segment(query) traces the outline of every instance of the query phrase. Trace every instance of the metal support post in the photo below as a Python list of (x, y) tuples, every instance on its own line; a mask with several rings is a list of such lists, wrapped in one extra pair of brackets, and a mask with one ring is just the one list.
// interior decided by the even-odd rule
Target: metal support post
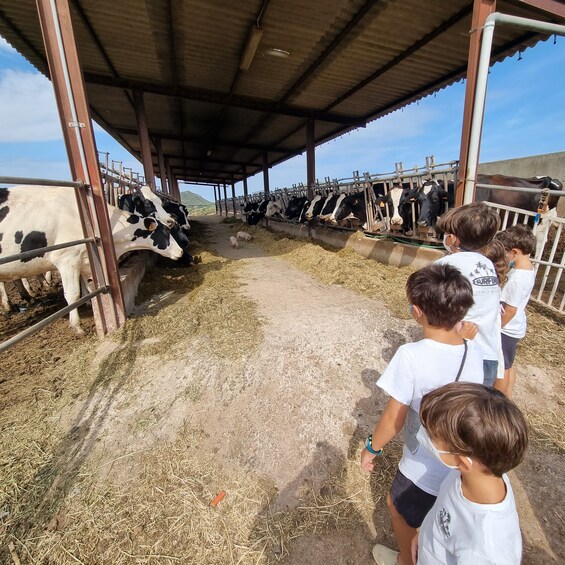
[(315, 183), (315, 123), (313, 119), (307, 119), (306, 124), (306, 145), (307, 167), (307, 196), (308, 200), (313, 200), (314, 195), (313, 187)]
[(235, 182), (234, 175), (231, 175), (231, 183), (232, 203), (233, 211), (234, 219), (237, 215), (236, 211), (236, 207), (235, 188)]
[(159, 167), (159, 171), (161, 183), (161, 189), (163, 193), (169, 193), (167, 185), (167, 178), (165, 166), (164, 156), (162, 146), (161, 138), (156, 138), (155, 142), (156, 146)]
[(227, 193), (226, 184), (224, 181), (223, 186), (224, 197), (225, 213), (226, 218), (228, 215), (228, 208)]
[(269, 172), (268, 157), (268, 153), (265, 151), (262, 156), (263, 160), (263, 170), (264, 190), (265, 196), (267, 199), (270, 193), (269, 182)]
[(96, 288), (107, 286), (109, 293), (97, 295), (92, 301), (97, 332), (102, 335), (117, 330), (125, 321), (125, 308), (111, 226), (100, 174), (95, 140), (75, 39), (68, 0), (37, 0), (37, 6), (51, 78), (55, 94), (71, 171), (72, 178), (85, 184), (84, 188), (76, 190), (78, 210), (85, 238), (95, 237), (95, 243), (87, 245), (93, 283)]
[(242, 166), (243, 186), (244, 200), (246, 204), (248, 200), (248, 190), (247, 179), (246, 166)]
[(222, 207), (221, 188), (219, 184), (218, 183), (217, 189), (218, 187), (218, 212), (220, 216), (221, 216), (223, 212)]
[(172, 171), (171, 164), (169, 160), (170, 159), (165, 158), (165, 167), (167, 174), (167, 179), (168, 191), (169, 195), (174, 197), (174, 184)]
[(215, 213), (218, 214), (218, 200), (216, 190), (216, 185), (213, 186), (214, 194), (214, 199), (215, 209)]
[(476, 85), (480, 53), (480, 48), (484, 24), (488, 16), (496, 10), (496, 0), (474, 0), (472, 23), (470, 34), (470, 41), (466, 79), (466, 87), (462, 131), (460, 151), (458, 181), (455, 190), (455, 206), (458, 207), (463, 204), (463, 200), (465, 181), (467, 179), (468, 159), (468, 154), (470, 139)]
[(155, 191), (155, 185), (153, 165), (151, 151), (149, 135), (143, 97), (143, 92), (138, 90), (133, 90), (133, 99), (137, 124), (138, 134), (140, 142), (145, 179), (145, 183), (150, 187), (152, 191)]

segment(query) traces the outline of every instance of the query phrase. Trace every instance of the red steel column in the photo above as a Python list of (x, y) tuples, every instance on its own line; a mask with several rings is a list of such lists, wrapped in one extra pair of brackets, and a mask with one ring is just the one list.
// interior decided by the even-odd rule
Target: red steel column
[(216, 190), (216, 185), (213, 185), (214, 194), (215, 212), (217, 215), (218, 211), (218, 202)]
[(242, 166), (243, 182), (244, 201), (247, 202), (248, 198), (248, 188), (247, 181), (246, 166)]
[(315, 182), (315, 129), (315, 123), (313, 119), (307, 119), (306, 126), (306, 143), (307, 165), (307, 199), (312, 200), (314, 196), (313, 189)]
[(236, 206), (235, 187), (235, 182), (234, 175), (231, 175), (231, 183), (232, 203), (234, 217), (236, 217), (237, 213), (236, 212)]
[(461, 206), (463, 202), (465, 183), (467, 176), (467, 165), (471, 126), (475, 95), (476, 82), (480, 52), (480, 48), (482, 36), (482, 29), (488, 16), (496, 10), (496, 0), (474, 0), (474, 6), (473, 11), (466, 81), (466, 88), (462, 132), (459, 162), (458, 178), (455, 195), (455, 206)]
[(143, 165), (144, 169), (145, 182), (155, 193), (155, 185), (153, 165), (151, 151), (148, 128), (143, 98), (143, 92), (138, 90), (133, 90), (133, 99), (137, 123), (138, 133), (140, 141)]
[(162, 148), (162, 143), (160, 138), (156, 138), (155, 142), (156, 146), (159, 167), (159, 171), (161, 183), (161, 189), (164, 194), (169, 192), (167, 185), (167, 178), (165, 164), (164, 156)]
[(96, 237), (96, 252), (100, 259), (102, 272), (98, 272), (98, 263), (94, 256), (94, 246), (87, 246), (93, 281), (96, 287), (106, 284), (110, 293), (97, 296), (92, 302), (97, 330), (101, 334), (113, 332), (125, 322), (125, 308), (111, 226), (99, 168), (96, 144), (72, 24), (68, 0), (37, 0), (37, 7), (53, 86), (55, 94), (72, 176), (74, 180), (85, 183), (86, 187), (76, 191), (80, 219), (85, 237)]
[(263, 152), (263, 172), (264, 188), (265, 196), (268, 197), (270, 193), (269, 180), (269, 171), (268, 158), (268, 154), (265, 150), (265, 152)]

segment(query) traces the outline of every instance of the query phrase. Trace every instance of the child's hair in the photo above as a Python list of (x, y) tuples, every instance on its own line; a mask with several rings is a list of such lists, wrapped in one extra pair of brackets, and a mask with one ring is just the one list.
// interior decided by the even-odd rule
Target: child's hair
[(497, 234), (496, 239), (501, 242), (505, 249), (508, 251), (515, 248), (520, 250), (525, 255), (531, 255), (535, 252), (536, 246), (536, 238), (531, 228), (525, 224), (517, 224)]
[(479, 250), (480, 253), (492, 261), (495, 267), (500, 286), (503, 286), (507, 280), (507, 274), (509, 270), (509, 264), (506, 255), (506, 250), (503, 244), (495, 237), (491, 242)]
[(409, 302), (422, 310), (431, 326), (450, 330), (464, 318), (468, 311), (474, 303), (471, 283), (457, 268), (447, 264), (440, 264), (434, 263), (423, 268), (410, 275), (406, 284), (406, 291)]
[(451, 209), (443, 215), (438, 218), (437, 225), (437, 229), (445, 234), (453, 234), (459, 239), (461, 249), (467, 251), (475, 251), (485, 246), (493, 239), (500, 227), (500, 218), (494, 209), (481, 202), (464, 205), (458, 208)]
[(528, 430), (526, 420), (518, 407), (501, 392), (481, 384), (459, 382), (448, 384), (425, 395), (422, 400), (420, 414), (421, 421), (431, 438), (438, 439), (446, 443), (450, 452), (473, 458), (477, 460), (498, 477), (514, 468), (523, 460), (528, 442)]

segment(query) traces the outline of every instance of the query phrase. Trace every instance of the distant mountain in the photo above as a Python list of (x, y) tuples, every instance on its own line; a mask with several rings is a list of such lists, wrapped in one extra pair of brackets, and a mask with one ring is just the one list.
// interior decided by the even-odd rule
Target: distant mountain
[(181, 192), (181, 202), (188, 208), (195, 207), (199, 207), (210, 206), (214, 204), (197, 194), (187, 190)]

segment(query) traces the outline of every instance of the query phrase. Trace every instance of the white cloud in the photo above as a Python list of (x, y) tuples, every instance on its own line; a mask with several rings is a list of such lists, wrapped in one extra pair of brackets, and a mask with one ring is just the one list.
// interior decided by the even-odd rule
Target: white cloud
[(61, 140), (62, 136), (61, 128), (52, 86), (47, 78), (37, 72), (26, 72), (7, 69), (0, 72), (0, 125), (0, 142), (27, 142)]
[(13, 54), (17, 54), (17, 52), (1, 35), (0, 38), (0, 52), (5, 53)]

